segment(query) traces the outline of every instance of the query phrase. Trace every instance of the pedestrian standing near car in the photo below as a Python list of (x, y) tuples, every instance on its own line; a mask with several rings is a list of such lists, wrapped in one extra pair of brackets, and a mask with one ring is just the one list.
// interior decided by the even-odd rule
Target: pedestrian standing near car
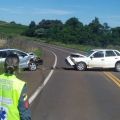
[(0, 120), (31, 120), (31, 116), (29, 106), (27, 95), (27, 87), (25, 82), (20, 80), (15, 76), (15, 72), (18, 70), (19, 66), (19, 57), (15, 54), (11, 54), (9, 55), (8, 55), (5, 61), (4, 66), (4, 72), (1, 76), (0, 74)]

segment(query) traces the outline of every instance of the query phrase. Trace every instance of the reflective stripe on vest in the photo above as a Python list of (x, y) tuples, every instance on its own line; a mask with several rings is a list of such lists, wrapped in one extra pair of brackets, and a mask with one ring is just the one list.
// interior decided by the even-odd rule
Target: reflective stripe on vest
[(19, 100), (23, 87), (25, 84), (26, 83), (22, 81), (18, 79), (17, 79), (15, 75), (10, 75), (12, 76), (3, 74), (1, 75), (0, 76), (0, 118), (4, 120), (20, 120), (20, 117), (18, 109), (18, 104)]

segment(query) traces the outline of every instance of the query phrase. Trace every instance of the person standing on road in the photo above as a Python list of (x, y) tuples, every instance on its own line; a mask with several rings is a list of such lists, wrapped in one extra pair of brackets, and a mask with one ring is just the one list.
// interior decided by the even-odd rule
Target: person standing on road
[(8, 55), (5, 61), (4, 66), (4, 70), (5, 72), (1, 75), (0, 76), (0, 120), (31, 120), (31, 115), (29, 107), (29, 104), (27, 98), (27, 87), (25, 82), (18, 79), (15, 75), (15, 71), (17, 71), (19, 67), (19, 57), (15, 54), (11, 54), (9, 55)]

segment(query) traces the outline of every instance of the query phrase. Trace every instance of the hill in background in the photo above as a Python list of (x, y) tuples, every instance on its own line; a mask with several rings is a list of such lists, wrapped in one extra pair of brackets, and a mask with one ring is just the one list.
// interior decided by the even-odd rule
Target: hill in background
[(9, 23), (8, 22), (0, 21), (0, 35), (3, 36), (15, 35), (19, 35), (23, 33), (28, 27), (24, 25), (18, 24), (17, 25), (14, 21)]

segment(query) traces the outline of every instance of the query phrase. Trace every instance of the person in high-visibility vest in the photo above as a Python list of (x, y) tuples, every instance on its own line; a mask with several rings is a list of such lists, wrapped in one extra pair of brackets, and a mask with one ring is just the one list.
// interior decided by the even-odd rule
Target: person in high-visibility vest
[(31, 120), (31, 115), (29, 107), (29, 105), (27, 97), (27, 87), (25, 82), (21, 80), (18, 79), (14, 74), (17, 69), (18, 71), (19, 61), (19, 57), (15, 54), (12, 54), (8, 55), (5, 61), (4, 66), (5, 74), (4, 72), (1, 76), (0, 74), (0, 120)]

